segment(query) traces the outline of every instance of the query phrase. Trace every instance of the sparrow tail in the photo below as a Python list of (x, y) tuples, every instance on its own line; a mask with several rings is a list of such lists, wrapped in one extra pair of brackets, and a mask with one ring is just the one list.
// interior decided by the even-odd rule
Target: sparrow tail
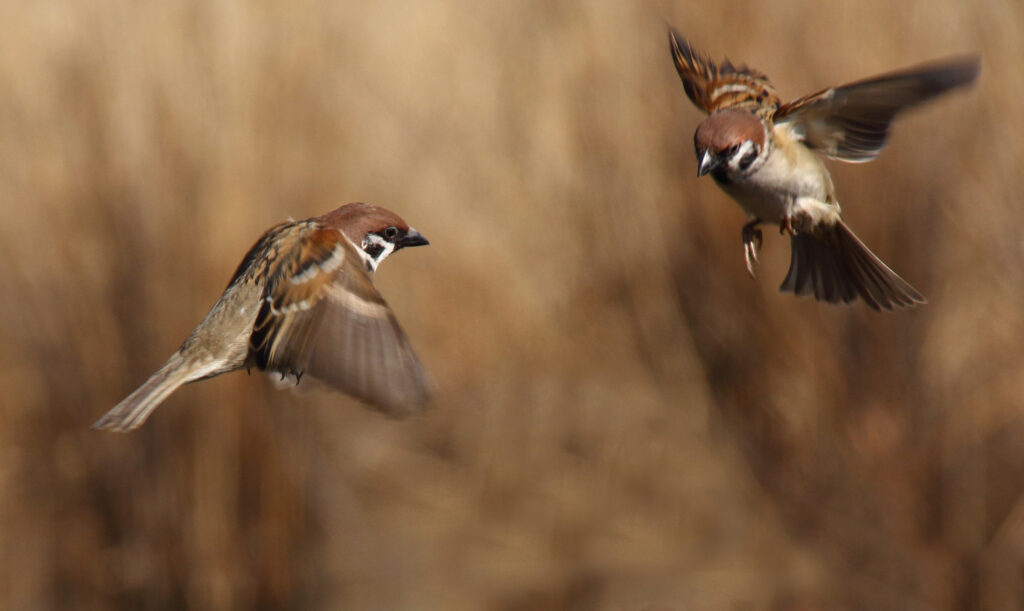
[(875, 310), (889, 310), (899, 307), (912, 307), (926, 302), (923, 296), (872, 253), (842, 221), (838, 220), (834, 225), (819, 224), (812, 232), (799, 233), (791, 237), (791, 264), (787, 275), (780, 287), (780, 291), (803, 295), (813, 294), (816, 300), (832, 303), (850, 302), (859, 297)]
[(92, 425), (92, 429), (103, 429), (119, 432), (128, 432), (142, 425), (156, 407), (180, 386), (199, 377), (194, 369), (188, 366), (180, 352), (176, 352), (167, 362), (140, 387), (110, 410)]

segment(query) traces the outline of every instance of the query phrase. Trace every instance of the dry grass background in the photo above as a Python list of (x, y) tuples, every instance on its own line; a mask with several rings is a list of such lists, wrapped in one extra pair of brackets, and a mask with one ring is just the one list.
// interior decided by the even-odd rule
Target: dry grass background
[[(1024, 606), (1024, 255), (1021, 163), (1024, 128), (1024, 7), (1005, 0), (807, 2), (416, 2), (8, 2), (0, 6), (0, 596), (2, 608), (649, 609), (1018, 609)], [(690, 137), (700, 115), (684, 97), (667, 50), (665, 28), (670, 22), (717, 58), (725, 55), (767, 71), (785, 98), (935, 57), (976, 50), (985, 57), (979, 86), (904, 118), (887, 152), (874, 164), (834, 167), (840, 197), (852, 227), (886, 260), (931, 299), (923, 309), (881, 316), (863, 307), (827, 307), (776, 292), (788, 262), (788, 244), (769, 232), (758, 280), (746, 278), (739, 241), (742, 213), (708, 180), (697, 181)], [(198, 323), (257, 234), (282, 218), (312, 216), (357, 199), (394, 208), (433, 242), (390, 259), (377, 279), (440, 386), (432, 412), (407, 421), (388, 421), (335, 394), (277, 392), (263, 376), (230, 375), (179, 390), (143, 429), (127, 437), (91, 431), (87, 425), (144, 380)]]

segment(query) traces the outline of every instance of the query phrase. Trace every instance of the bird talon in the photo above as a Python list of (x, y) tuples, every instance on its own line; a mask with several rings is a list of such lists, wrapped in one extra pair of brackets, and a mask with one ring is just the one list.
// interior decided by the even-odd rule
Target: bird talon
[(742, 232), (742, 238), (744, 249), (744, 257), (747, 270), (751, 277), (755, 277), (753, 268), (755, 263), (759, 263), (757, 254), (757, 250), (761, 248), (763, 241), (763, 234), (755, 225), (761, 221), (756, 220), (744, 225)]
[(787, 214), (783, 219), (780, 225), (780, 234), (784, 234), (787, 233), (791, 236), (796, 236), (797, 232), (793, 225), (793, 220), (791, 216)]
[[(280, 375), (279, 387), (293, 374), (297, 383), (303, 376), (298, 366), (325, 373), (325, 380), (356, 380), (339, 388), (369, 404), (396, 415), (425, 407), (430, 393), (428, 377), (373, 283), (372, 273), (388, 255), (401, 248), (428, 245), (427, 239), (391, 211), (364, 203), (352, 203), (310, 220), (284, 222), (268, 230), (249, 250), (223, 294), (177, 352), (142, 385), (100, 418), (94, 427), (125, 432), (139, 427), (162, 401), (183, 384), (238, 370), (265, 372), (272, 383), (274, 372)], [(334, 327), (348, 330), (350, 324), (367, 325), (358, 345), (337, 345), (320, 353), (298, 329), (307, 329), (320, 313), (336, 321)], [(376, 383), (387, 376), (389, 385)], [(319, 301), (327, 310), (311, 306)]]
[(762, 73), (727, 61), (717, 63), (669, 27), (670, 52), (687, 97), (707, 115), (694, 132), (693, 143), (699, 166), (698, 177), (710, 173), (723, 191), (753, 219), (743, 227), (744, 259), (752, 277), (760, 243), (754, 239), (753, 226), (763, 221), (777, 225), (780, 235), (790, 234), (791, 264), (780, 289), (831, 303), (851, 301), (859, 297), (877, 311), (923, 303), (924, 299), (862, 244), (841, 220), (832, 178), (815, 153), (847, 162), (861, 162), (874, 158), (885, 146), (892, 122), (900, 112), (956, 89), (964, 89), (977, 81), (982, 63), (977, 55), (946, 60), (862, 79), (840, 87), (835, 87), (783, 104)]

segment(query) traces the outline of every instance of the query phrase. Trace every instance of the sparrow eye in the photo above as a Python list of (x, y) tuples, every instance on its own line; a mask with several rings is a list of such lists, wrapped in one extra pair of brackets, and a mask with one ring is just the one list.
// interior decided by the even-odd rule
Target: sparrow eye
[(398, 236), (399, 231), (395, 226), (390, 226), (385, 229), (382, 233), (383, 237), (389, 241), (394, 241)]
[(727, 154), (728, 156), (732, 156), (738, 151), (739, 147), (739, 145), (734, 144), (727, 149)]

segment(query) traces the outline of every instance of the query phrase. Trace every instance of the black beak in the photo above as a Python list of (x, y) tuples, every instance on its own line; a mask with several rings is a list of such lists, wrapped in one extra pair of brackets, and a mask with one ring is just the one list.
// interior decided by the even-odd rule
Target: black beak
[(418, 246), (428, 245), (429, 241), (424, 236), (414, 229), (410, 228), (407, 234), (397, 242), (397, 247), (400, 248)]
[(712, 154), (709, 150), (704, 150), (702, 154), (698, 153), (699, 158), (698, 177), (700, 177), (710, 172), (720, 165), (722, 159)]

